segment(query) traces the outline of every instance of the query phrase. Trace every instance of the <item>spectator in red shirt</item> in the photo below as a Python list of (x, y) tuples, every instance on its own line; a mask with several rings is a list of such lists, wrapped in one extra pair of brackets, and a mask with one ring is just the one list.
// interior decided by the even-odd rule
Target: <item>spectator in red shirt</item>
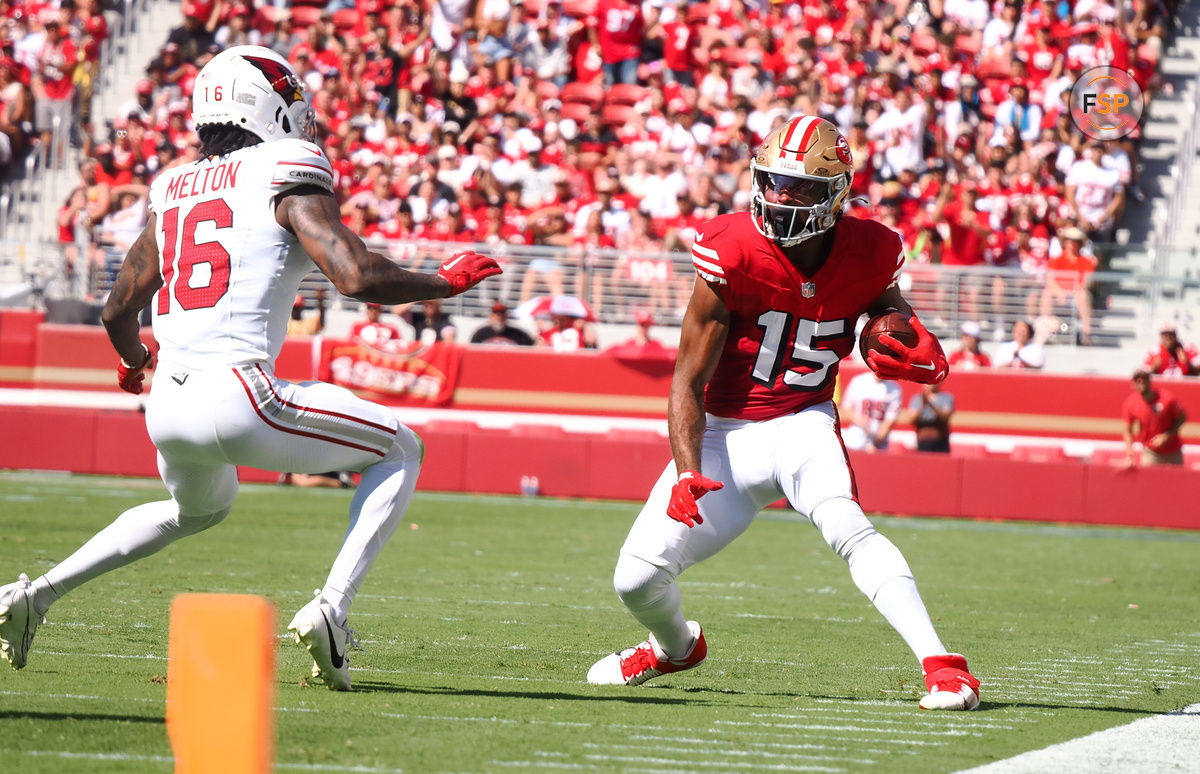
[(1142, 444), (1141, 464), (1145, 466), (1161, 464), (1183, 465), (1181, 430), (1186, 420), (1186, 413), (1176, 398), (1168, 391), (1152, 387), (1150, 374), (1145, 370), (1137, 370), (1132, 377), (1133, 393), (1126, 398), (1122, 411), (1126, 452), (1126, 465), (1132, 467), (1136, 464), (1133, 447), (1135, 440)]
[(370, 347), (379, 348), (385, 347), (388, 343), (402, 341), (404, 337), (399, 329), (394, 325), (380, 321), (382, 310), (381, 304), (367, 303), (365, 307), (365, 315), (366, 319), (357, 321), (353, 325), (350, 332), (350, 339)]
[[(40, 134), (43, 147), (54, 150), (51, 159), (56, 166), (60, 165), (64, 149), (61, 145), (74, 123), (73, 101), (75, 93), (74, 74), (79, 61), (76, 48), (57, 20), (51, 19), (45, 25), (45, 39), (38, 55), (38, 66), (33, 85), (35, 100), (35, 127)], [(52, 137), (57, 128), (59, 145), (51, 145)]]
[(1191, 376), (1200, 375), (1200, 351), (1195, 344), (1185, 344), (1179, 340), (1176, 327), (1173, 323), (1167, 322), (1160, 327), (1160, 341), (1159, 346), (1151, 350), (1145, 360), (1144, 367), (1148, 373), (1170, 376)]
[(1054, 316), (1056, 306), (1066, 302), (1073, 302), (1081, 327), (1080, 343), (1085, 346), (1090, 345), (1091, 316), (1092, 312), (1091, 291), (1091, 274), (1095, 271), (1097, 263), (1087, 242), (1087, 237), (1081, 229), (1072, 226), (1064, 229), (1060, 236), (1061, 252), (1050, 259), (1047, 265), (1046, 282), (1042, 297), (1040, 312), (1043, 317)]
[(637, 83), (638, 62), (643, 44), (645, 22), (641, 3), (628, 0), (598, 0), (593, 18), (589, 27), (589, 33), (595, 43), (599, 46), (606, 85)]
[(988, 355), (980, 349), (981, 329), (979, 323), (968, 321), (961, 326), (961, 348), (949, 355), (949, 363), (952, 369), (968, 371), (991, 367), (991, 361)]
[(622, 358), (649, 358), (673, 356), (673, 352), (669, 350), (659, 341), (650, 335), (650, 330), (655, 321), (652, 312), (641, 310), (635, 313), (636, 330), (634, 336), (620, 344), (614, 345), (606, 350), (609, 354)]
[(688, 0), (676, 0), (676, 14), (674, 19), (659, 26), (655, 31), (662, 38), (664, 74), (668, 80), (689, 88), (695, 84), (694, 71), (696, 64), (695, 57), (693, 52), (697, 42), (697, 37), (687, 20), (687, 12)]

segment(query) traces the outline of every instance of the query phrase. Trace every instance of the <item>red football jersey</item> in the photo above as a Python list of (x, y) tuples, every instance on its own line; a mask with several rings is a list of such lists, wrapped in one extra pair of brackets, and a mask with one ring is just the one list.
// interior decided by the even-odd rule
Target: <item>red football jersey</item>
[(829, 258), (812, 277), (805, 276), (772, 241), (758, 233), (748, 212), (718, 216), (704, 224), (693, 245), (692, 258), (697, 274), (716, 287), (730, 313), (729, 331), (721, 356), (705, 394), (706, 410), (713, 415), (761, 421), (799, 411), (832, 398), (839, 362), (854, 349), (856, 320), (899, 278), (904, 260), (900, 235), (878, 222), (845, 216), (838, 222)]

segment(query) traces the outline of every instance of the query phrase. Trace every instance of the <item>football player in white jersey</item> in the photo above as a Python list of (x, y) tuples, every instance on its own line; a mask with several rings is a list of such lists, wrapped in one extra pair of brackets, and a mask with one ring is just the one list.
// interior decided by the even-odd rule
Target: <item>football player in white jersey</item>
[(335, 690), (350, 690), (348, 651), (354, 643), (346, 616), (366, 573), (400, 522), (412, 496), (424, 453), (421, 440), (386, 408), (361, 399), (345, 389), (318, 382), (292, 384), (276, 378), (272, 368), (284, 340), (288, 316), (302, 278), (316, 265), (344, 295), (371, 303), (396, 304), (454, 295), (501, 271), (495, 261), (470, 251), (453, 254), (434, 275), (412, 273), (368, 249), (341, 221), (328, 160), (312, 139), (313, 115), (294, 71), (281, 56), (261, 46), (238, 46), (218, 54), (199, 72), (192, 109), (202, 145), (201, 160), (163, 172), (151, 185), (149, 223), (127, 255), (102, 316), (120, 360), (118, 378), (121, 388), (137, 394), (156, 357), (139, 339), (138, 313), (150, 303), (158, 349), (157, 379), (146, 405), (146, 427), (157, 449), (159, 470), (171, 498), (133, 507), (45, 575), (0, 587), (0, 653), (16, 669), (23, 668), (37, 626), (54, 600), (91, 579), (157, 551), (173, 541), (216, 525), (229, 513), (238, 487), (237, 464), (300, 474), (345, 469), (362, 474), (351, 504), (349, 528), (322, 590), (296, 614), (288, 627), (314, 657), (313, 675)]

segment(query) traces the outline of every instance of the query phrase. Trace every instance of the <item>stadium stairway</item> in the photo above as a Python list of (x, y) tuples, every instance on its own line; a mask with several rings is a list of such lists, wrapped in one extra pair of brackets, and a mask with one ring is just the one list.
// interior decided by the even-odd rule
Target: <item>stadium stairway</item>
[[(143, 75), (143, 68), (165, 41), (169, 32), (180, 20), (179, 4), (168, 0), (145, 0), (141, 2), (125, 4), (131, 15), (128, 35), (121, 38), (114, 35), (100, 79), (100, 83), (93, 96), (94, 130), (97, 142), (108, 140), (109, 126), (119, 106), (133, 96), (133, 83)], [(28, 240), (54, 240), (57, 235), (56, 217), (58, 208), (79, 180), (78, 166), (81, 156), (80, 148), (70, 147), (62, 168), (36, 170), (32, 196), (15, 207), (10, 216), (11, 237)], [(19, 275), (9, 276), (16, 269), (9, 260), (0, 260), (0, 285), (22, 281)], [(119, 15), (108, 19), (110, 29), (117, 30), (120, 24)]]

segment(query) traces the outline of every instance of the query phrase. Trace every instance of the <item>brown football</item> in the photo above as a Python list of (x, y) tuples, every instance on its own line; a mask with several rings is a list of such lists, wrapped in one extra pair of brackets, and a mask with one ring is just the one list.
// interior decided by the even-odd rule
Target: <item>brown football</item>
[(909, 321), (909, 316), (893, 308), (884, 311), (870, 318), (865, 325), (859, 337), (859, 351), (865, 362), (870, 351), (876, 351), (883, 355), (890, 356), (894, 354), (889, 348), (879, 342), (879, 336), (886, 333), (908, 347), (915, 346), (919, 340)]

